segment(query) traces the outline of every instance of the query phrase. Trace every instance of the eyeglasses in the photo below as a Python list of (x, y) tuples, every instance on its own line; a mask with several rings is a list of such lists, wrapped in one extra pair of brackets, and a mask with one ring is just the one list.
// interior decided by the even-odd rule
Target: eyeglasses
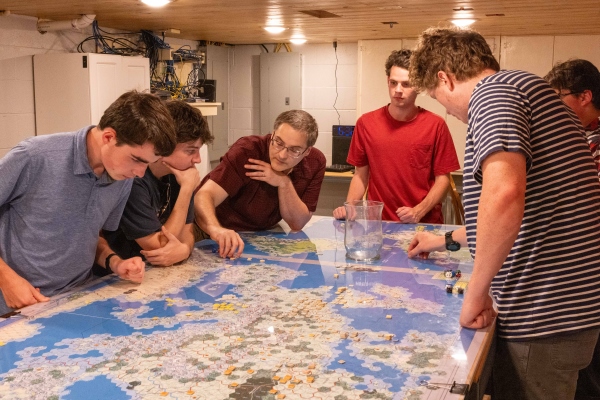
[(161, 218), (168, 208), (170, 203), (171, 191), (171, 187), (170, 183), (171, 182), (167, 183), (166, 196), (166, 200), (162, 206), (158, 212), (157, 210), (157, 217), (160, 221)]
[(303, 149), (298, 147), (286, 147), (284, 143), (277, 137), (273, 136), (271, 140), (271, 144), (276, 151), (280, 152), (285, 149), (292, 158), (299, 158), (302, 154), (306, 152), (307, 149)]
[(577, 95), (583, 93), (581, 92), (568, 92), (566, 93), (558, 93), (559, 98), (561, 98), (561, 99), (569, 95)]

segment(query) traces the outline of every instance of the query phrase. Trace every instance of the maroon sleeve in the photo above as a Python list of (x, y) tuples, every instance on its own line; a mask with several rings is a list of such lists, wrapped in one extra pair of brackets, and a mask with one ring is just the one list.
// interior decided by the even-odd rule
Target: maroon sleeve
[(224, 189), (230, 197), (235, 197), (238, 193), (250, 180), (246, 175), (246, 168), (243, 166), (248, 163), (248, 158), (259, 158), (260, 150), (256, 149), (255, 142), (245, 137), (238, 139), (222, 158), (220, 164), (208, 174), (204, 181), (210, 179)]
[(310, 155), (304, 160), (309, 162), (307, 166), (310, 175), (308, 185), (301, 197), (301, 199), (306, 205), (309, 211), (312, 212), (316, 211), (319, 196), (325, 172), (326, 162), (326, 158), (320, 150), (313, 148)]

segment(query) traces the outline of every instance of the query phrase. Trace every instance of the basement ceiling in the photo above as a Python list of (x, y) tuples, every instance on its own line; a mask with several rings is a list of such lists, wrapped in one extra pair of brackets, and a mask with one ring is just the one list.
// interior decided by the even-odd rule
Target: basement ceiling
[[(518, 0), (483, 0), (467, 2), (438, 0), (434, 1), (416, 0), (395, 1), (357, 0), (294, 1), (290, 0), (175, 0), (163, 8), (151, 8), (137, 0), (115, 0), (95, 1), (73, 0), (0, 0), (0, 10), (7, 10), (11, 13), (53, 20), (77, 19), (81, 14), (95, 14), (99, 25), (103, 27), (134, 31), (144, 29), (159, 32), (167, 31), (166, 35), (187, 39), (239, 44), (286, 43), (293, 36), (304, 36), (309, 43), (344, 42), (355, 42), (362, 39), (388, 39), (414, 37), (430, 26), (445, 26), (452, 17), (460, 16), (477, 18), (472, 28), (487, 36), (502, 35), (583, 35), (600, 34), (600, 0)], [(281, 23), (287, 28), (283, 33), (272, 35), (262, 28), (271, 23)], [(169, 29), (178, 29), (180, 34), (170, 34)]]

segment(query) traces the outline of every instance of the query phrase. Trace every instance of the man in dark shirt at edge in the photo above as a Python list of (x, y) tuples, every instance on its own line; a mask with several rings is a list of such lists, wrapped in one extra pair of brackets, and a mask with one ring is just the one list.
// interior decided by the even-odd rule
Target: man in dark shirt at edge
[[(182, 101), (167, 101), (166, 106), (174, 122), (177, 143), (173, 153), (150, 164), (143, 177), (135, 179), (117, 231), (103, 231), (104, 235), (114, 251), (121, 257), (143, 256), (147, 262), (157, 266), (169, 266), (188, 258), (194, 246), (193, 223), (194, 219), (193, 196), (200, 183), (200, 177), (195, 165), (201, 162), (199, 151), (202, 145), (211, 143), (213, 139), (206, 121), (199, 110)], [(104, 269), (94, 269), (96, 275), (105, 275)]]

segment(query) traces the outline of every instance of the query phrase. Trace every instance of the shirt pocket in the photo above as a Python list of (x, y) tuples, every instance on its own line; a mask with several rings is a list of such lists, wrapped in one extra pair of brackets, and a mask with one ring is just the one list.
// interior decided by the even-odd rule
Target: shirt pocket
[(430, 168), (432, 155), (433, 147), (432, 145), (422, 144), (415, 144), (411, 146), (409, 158), (411, 167), (418, 169), (426, 169)]

